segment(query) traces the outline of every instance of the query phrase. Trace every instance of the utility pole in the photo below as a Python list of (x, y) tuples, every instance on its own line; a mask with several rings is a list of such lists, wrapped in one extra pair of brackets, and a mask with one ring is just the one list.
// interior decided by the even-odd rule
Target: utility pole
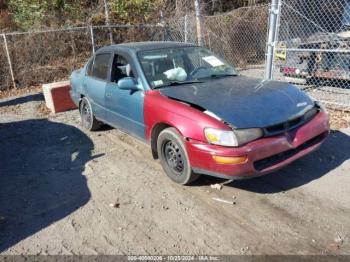
[(107, 25), (109, 32), (110, 43), (113, 44), (113, 37), (112, 32), (110, 26), (109, 14), (109, 10), (107, 0), (103, 0), (104, 4), (105, 16), (105, 24)]
[(195, 0), (195, 7), (196, 23), (197, 33), (198, 45), (202, 46), (203, 44), (202, 27), (202, 22), (201, 11), (200, 0)]

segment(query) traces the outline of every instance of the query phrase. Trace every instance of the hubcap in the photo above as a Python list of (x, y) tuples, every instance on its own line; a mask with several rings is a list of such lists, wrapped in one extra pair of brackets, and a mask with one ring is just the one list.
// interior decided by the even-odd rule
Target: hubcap
[(184, 170), (184, 162), (182, 154), (179, 147), (175, 142), (171, 141), (167, 141), (164, 145), (164, 155), (166, 159), (166, 161), (168, 165), (176, 174), (181, 175)]
[(85, 126), (89, 126), (91, 121), (91, 115), (89, 107), (87, 103), (84, 103), (82, 107), (81, 113), (83, 122)]

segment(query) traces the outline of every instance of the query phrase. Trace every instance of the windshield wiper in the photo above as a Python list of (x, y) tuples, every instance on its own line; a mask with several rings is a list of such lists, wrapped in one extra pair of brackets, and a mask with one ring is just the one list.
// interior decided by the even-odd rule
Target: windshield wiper
[(209, 78), (214, 78), (227, 77), (234, 76), (238, 76), (238, 74), (212, 74), (210, 75), (202, 78), (200, 79)]
[(194, 81), (175, 81), (169, 82), (155, 87), (152, 89), (157, 89), (170, 86), (174, 86), (183, 85), (195, 83), (202, 83), (202, 81), (192, 80)]

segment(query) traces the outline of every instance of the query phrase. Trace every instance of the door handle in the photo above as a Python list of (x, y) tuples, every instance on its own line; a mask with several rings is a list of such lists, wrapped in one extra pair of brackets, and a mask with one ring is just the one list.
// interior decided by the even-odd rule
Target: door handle
[(111, 97), (112, 96), (111, 93), (106, 93), (106, 97)]

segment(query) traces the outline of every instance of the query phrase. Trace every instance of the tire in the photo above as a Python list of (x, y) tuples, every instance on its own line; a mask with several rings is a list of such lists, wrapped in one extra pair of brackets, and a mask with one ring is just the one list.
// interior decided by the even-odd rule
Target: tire
[(81, 118), (82, 125), (86, 130), (93, 131), (98, 130), (101, 126), (101, 122), (98, 121), (93, 114), (92, 110), (91, 105), (87, 98), (84, 97), (81, 101), (79, 105), (79, 110)]
[(180, 135), (175, 128), (165, 128), (159, 135), (157, 139), (157, 149), (158, 153), (163, 169), (169, 178), (178, 184), (185, 185), (189, 184), (198, 178), (199, 175), (193, 173), (190, 164), (188, 156), (185, 145), (183, 139)]

